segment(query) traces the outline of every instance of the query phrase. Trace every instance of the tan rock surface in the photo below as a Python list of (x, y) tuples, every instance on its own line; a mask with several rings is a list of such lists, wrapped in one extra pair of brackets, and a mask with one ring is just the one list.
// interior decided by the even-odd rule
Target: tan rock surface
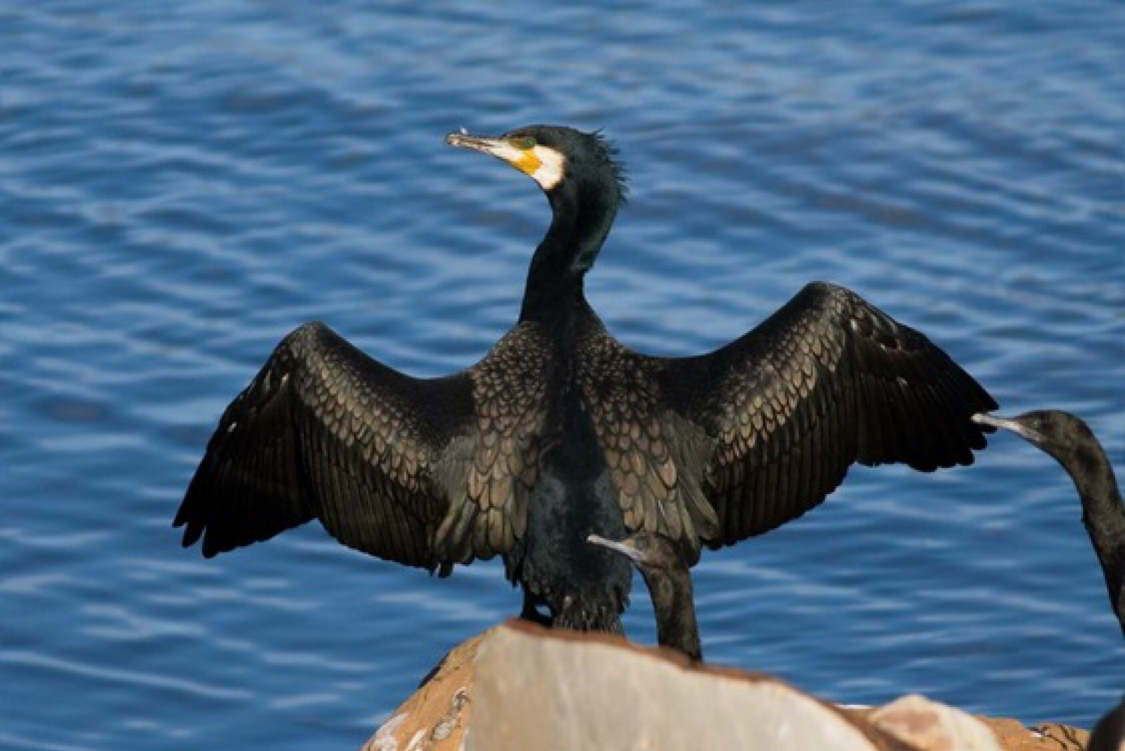
[(458, 751), (464, 730), (473, 714), (470, 698), (478, 649), (497, 629), (492, 629), (457, 646), (445, 656), (435, 672), (406, 702), (399, 706), (371, 739), (362, 747), (362, 751)]
[(504, 626), (481, 648), (473, 690), (474, 721), (465, 741), (466, 751), (497, 751), (507, 749), (611, 749), (618, 751), (673, 749), (834, 749), (841, 751), (886, 751), (910, 748), (866, 723), (771, 676), (694, 666), (663, 653), (637, 648), (613, 637), (576, 635), (521, 626)]
[(1041, 724), (1029, 729), (1017, 720), (1008, 718), (981, 718), (984, 722), (990, 726), (999, 740), (1004, 751), (1083, 751), (1089, 735), (1087, 731), (1054, 723)]
[(989, 727), (976, 718), (962, 711), (911, 693), (885, 706), (874, 710), (867, 716), (875, 726), (925, 751), (1001, 751), (996, 737)]
[[(1089, 733), (1060, 725), (1044, 725), (1033, 732), (1014, 720), (971, 717), (959, 710), (918, 698), (905, 698), (882, 709), (845, 710), (819, 700), (771, 676), (708, 666), (694, 666), (677, 653), (632, 645), (615, 636), (546, 630), (520, 621), (512, 621), (453, 648), (430, 679), (404, 703), (363, 747), (363, 751), (494, 751), (509, 749), (705, 749), (709, 748), (906, 750), (911, 751), (995, 751), (1082, 751)], [(955, 729), (930, 737), (925, 735), (946, 724)]]

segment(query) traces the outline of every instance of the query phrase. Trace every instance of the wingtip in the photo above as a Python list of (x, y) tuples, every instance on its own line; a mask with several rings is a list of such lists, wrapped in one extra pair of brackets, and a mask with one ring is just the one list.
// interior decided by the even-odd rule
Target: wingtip
[(186, 498), (181, 504), (173, 520), (172, 525), (173, 528), (178, 528), (184, 525), (187, 521), (187, 510), (186, 512), (187, 503)]
[(193, 546), (199, 539), (204, 531), (202, 525), (195, 525), (186, 520), (177, 519), (173, 527), (181, 526), (185, 521), (187, 524), (181, 540), (181, 547), (186, 548)]
[(210, 559), (216, 556), (218, 553), (222, 552), (209, 536), (204, 538), (202, 549), (202, 554), (205, 559)]

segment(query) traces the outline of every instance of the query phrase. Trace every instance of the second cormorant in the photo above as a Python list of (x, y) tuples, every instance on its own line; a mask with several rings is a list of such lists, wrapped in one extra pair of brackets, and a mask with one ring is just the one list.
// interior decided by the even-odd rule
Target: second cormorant
[(1102, 569), (1111, 604), (1125, 636), (1125, 506), (1111, 465), (1102, 446), (1086, 423), (1071, 413), (1055, 410), (1040, 410), (1026, 413), (1014, 418), (981, 414), (973, 417), (977, 423), (1013, 432), (1056, 459), (1069, 474), (1078, 492), (1083, 510), (1082, 519)]
[(566, 127), (530, 126), (498, 137), (448, 136), (448, 144), (493, 155), (531, 176), (545, 193), (552, 212), (551, 226), (531, 259), (519, 321), (478, 364), (441, 379), (413, 379), (367, 356), (322, 323), (305, 323), (281, 341), (256, 377), (222, 415), (175, 519), (186, 547), (201, 539), (205, 557), (260, 541), (316, 518), (339, 542), (378, 557), (447, 574), (455, 564), (502, 555), (509, 579), (523, 586), (523, 616), (570, 628), (618, 631), (632, 579), (628, 560), (587, 543), (590, 533), (615, 541), (644, 530), (672, 541), (684, 571), (698, 560), (702, 547), (719, 548), (768, 531), (814, 508), (842, 481), (850, 465), (901, 462), (923, 471), (971, 462), (986, 439), (970, 416), (997, 406), (985, 390), (928, 339), (843, 288), (813, 282), (750, 333), (707, 355), (660, 359), (630, 350), (611, 337), (584, 297), (583, 281), (600, 251), (625, 193), (620, 169), (605, 139)]
[(620, 541), (612, 541), (595, 534), (588, 535), (587, 542), (619, 553), (635, 565), (642, 575), (651, 597), (656, 621), (658, 644), (676, 650), (695, 661), (702, 661), (702, 649), (694, 605), (692, 584), (689, 570), (684, 564), (675, 544), (669, 539), (646, 530), (642, 530)]

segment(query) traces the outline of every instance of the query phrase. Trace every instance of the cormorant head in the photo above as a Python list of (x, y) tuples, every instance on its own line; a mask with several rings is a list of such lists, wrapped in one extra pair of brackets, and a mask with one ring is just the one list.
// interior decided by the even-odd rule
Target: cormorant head
[(692, 660), (702, 661), (702, 651), (696, 619), (688, 564), (676, 542), (661, 534), (641, 530), (618, 542), (592, 534), (586, 538), (589, 543), (607, 548), (626, 557), (639, 569), (650, 592), (657, 621), (657, 631), (660, 644), (678, 650)]
[(451, 133), (446, 137), (446, 143), (452, 146), (480, 151), (499, 158), (532, 177), (550, 197), (571, 187), (583, 186), (611, 199), (614, 204), (624, 199), (626, 193), (622, 166), (614, 160), (615, 150), (598, 132), (586, 133), (564, 126), (532, 125), (517, 129), (497, 137), (474, 136), (463, 132)]
[(567, 321), (566, 316), (559, 316), (560, 307), (582, 299), (582, 279), (594, 263), (609, 232), (618, 208), (626, 196), (621, 166), (613, 159), (613, 148), (597, 133), (584, 133), (569, 127), (534, 125), (520, 128), (498, 137), (478, 137), (463, 132), (448, 134), (446, 144), (471, 149), (495, 156), (531, 176), (545, 193), (553, 213), (551, 226), (537, 249), (530, 265), (520, 319)]
[(683, 567), (674, 543), (666, 537), (646, 530), (641, 530), (619, 542), (613, 541), (592, 533), (587, 538), (587, 542), (612, 550), (626, 557), (644, 574), (662, 572), (666, 574)]
[(975, 414), (972, 418), (976, 423), (1006, 430), (1013, 432), (1065, 464), (1067, 460), (1078, 452), (1083, 446), (1097, 441), (1087, 424), (1079, 418), (1066, 412), (1053, 410), (1030, 411), (1014, 418), (1007, 418), (985, 414)]

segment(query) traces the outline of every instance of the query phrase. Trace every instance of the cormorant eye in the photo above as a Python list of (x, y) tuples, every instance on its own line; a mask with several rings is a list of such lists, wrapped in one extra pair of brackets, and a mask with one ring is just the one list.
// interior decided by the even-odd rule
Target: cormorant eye
[(537, 145), (535, 138), (528, 136), (518, 137), (511, 139), (510, 143), (517, 148), (523, 150), (529, 150), (533, 148)]

